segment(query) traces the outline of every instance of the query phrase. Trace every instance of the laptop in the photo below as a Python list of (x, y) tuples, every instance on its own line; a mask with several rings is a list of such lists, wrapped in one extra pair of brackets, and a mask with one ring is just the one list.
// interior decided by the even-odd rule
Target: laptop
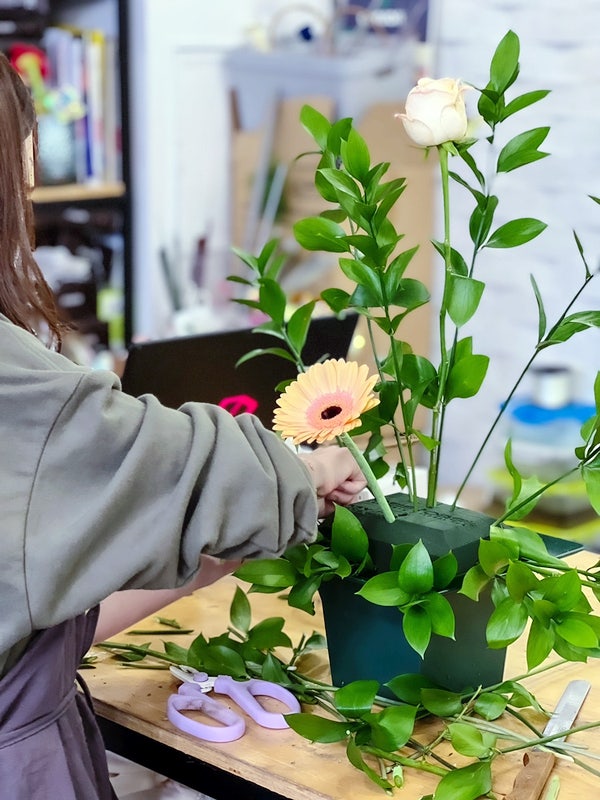
[[(163, 405), (176, 409), (187, 401), (198, 401), (221, 405), (234, 415), (244, 412), (254, 413), (266, 427), (271, 428), (278, 393), (276, 387), (282, 382), (295, 378), (297, 374), (296, 366), (286, 359), (272, 355), (261, 355), (235, 367), (239, 359), (253, 349), (279, 347), (278, 340), (266, 334), (252, 332), (252, 329), (240, 329), (190, 336), (135, 343), (130, 346), (122, 378), (123, 391), (134, 396), (149, 393), (155, 395)], [(348, 314), (341, 318), (330, 316), (318, 318), (311, 321), (302, 355), (305, 364), (310, 365), (323, 357), (346, 358), (353, 336), (357, 320), (357, 314)]]

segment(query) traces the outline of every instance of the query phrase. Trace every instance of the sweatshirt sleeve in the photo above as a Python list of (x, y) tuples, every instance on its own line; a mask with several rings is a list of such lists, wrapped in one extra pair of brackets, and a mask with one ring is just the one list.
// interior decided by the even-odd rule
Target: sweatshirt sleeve
[(106, 373), (84, 373), (58, 415), (48, 435), (33, 480), (25, 534), (25, 572), (30, 612), (34, 627), (46, 627), (94, 604), (112, 592), (124, 588), (165, 588), (183, 584), (195, 573), (202, 553), (228, 558), (276, 557), (290, 544), (311, 540), (316, 533), (317, 501), (308, 470), (290, 449), (249, 414), (235, 417), (215, 406), (190, 402), (177, 411), (162, 407), (152, 395), (136, 399), (122, 393)]

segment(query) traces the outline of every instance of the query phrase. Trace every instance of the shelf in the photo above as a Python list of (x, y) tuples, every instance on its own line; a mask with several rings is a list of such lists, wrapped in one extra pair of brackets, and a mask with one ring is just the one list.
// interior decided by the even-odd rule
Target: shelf
[(36, 187), (32, 194), (32, 201), (37, 204), (46, 204), (72, 202), (81, 202), (106, 199), (116, 199), (123, 196), (125, 192), (125, 184), (121, 182), (114, 182), (110, 183), (86, 184), (69, 184), (53, 186), (44, 186)]

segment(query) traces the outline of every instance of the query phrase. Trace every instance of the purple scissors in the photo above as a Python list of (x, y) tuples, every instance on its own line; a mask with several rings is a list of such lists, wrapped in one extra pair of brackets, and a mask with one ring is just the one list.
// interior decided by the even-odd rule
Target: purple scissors
[[(285, 688), (272, 682), (256, 679), (238, 681), (228, 676), (209, 677), (207, 674), (186, 666), (170, 666), (170, 672), (182, 682), (177, 693), (170, 696), (167, 703), (167, 715), (171, 723), (186, 733), (208, 741), (227, 742), (236, 740), (244, 734), (246, 725), (244, 718), (223, 703), (206, 695), (211, 691), (228, 696), (253, 719), (262, 727), (280, 729), (288, 727), (283, 714), (267, 711), (254, 697), (259, 696), (271, 697), (281, 702), (292, 712), (298, 712), (302, 709), (295, 696)], [(200, 710), (207, 716), (222, 724), (215, 726), (193, 720), (181, 713), (182, 710)]]

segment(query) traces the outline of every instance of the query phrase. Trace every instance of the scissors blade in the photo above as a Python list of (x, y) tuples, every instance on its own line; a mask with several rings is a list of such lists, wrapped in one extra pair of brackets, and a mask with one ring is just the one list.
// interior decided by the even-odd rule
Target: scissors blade
[(202, 673), (186, 665), (171, 665), (169, 668), (171, 673), (179, 680), (186, 683), (190, 683), (201, 684), (207, 677), (206, 673)]
[[(554, 765), (555, 757), (554, 753), (534, 747), (530, 751), (526, 751), (523, 758), (523, 765), (516, 776), (512, 790), (504, 800), (538, 800)], [(590, 689), (590, 684), (584, 680), (573, 680), (568, 684), (543, 732), (544, 738), (565, 730), (565, 735), (552, 741), (558, 742), (565, 739), (569, 729), (573, 724)]]

